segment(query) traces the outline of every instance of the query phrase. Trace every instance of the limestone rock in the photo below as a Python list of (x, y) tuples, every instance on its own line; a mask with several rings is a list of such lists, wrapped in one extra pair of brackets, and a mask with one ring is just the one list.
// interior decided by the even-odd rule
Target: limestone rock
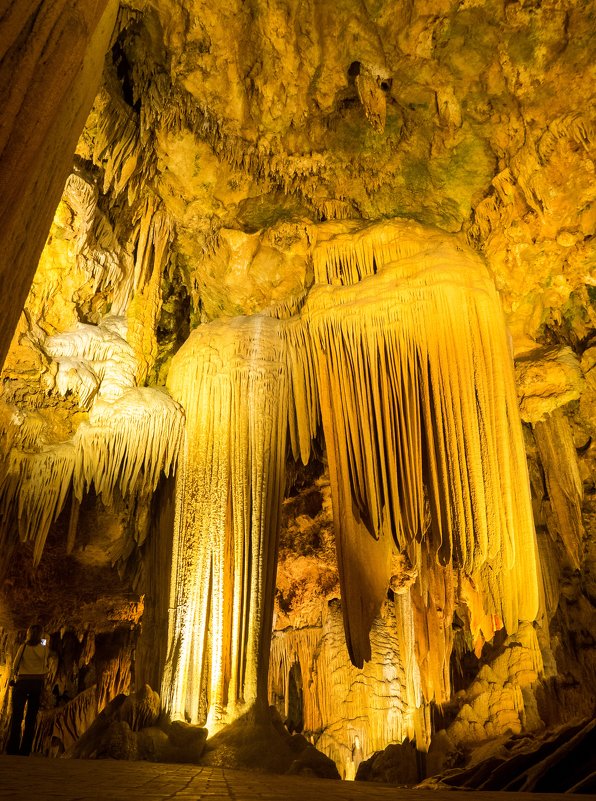
[(313, 746), (308, 744), (300, 753), (297, 759), (293, 761), (287, 771), (287, 775), (307, 775), (330, 779), (340, 779), (340, 775), (334, 761), (319, 751)]
[(579, 363), (574, 353), (568, 348), (539, 348), (516, 358), (516, 379), (522, 419), (527, 422), (535, 423), (542, 420), (556, 409), (580, 397), (583, 385), (583, 379)]
[(433, 776), (453, 766), (461, 756), (461, 752), (444, 728), (433, 734), (431, 740), (429, 749), (426, 755), (426, 767), (425, 765), (426, 776)]
[[(156, 0), (98, 1), (7, 0), (0, 25), (0, 176), (4, 192), (0, 201), (0, 354), (15, 333), (0, 384), (0, 572), (7, 624), (0, 632), (0, 658), (37, 613), (51, 616), (54, 641), (67, 620), (75, 627), (77, 645), (62, 651), (53, 686), (61, 698), (84, 691), (41, 721), (39, 747), (67, 748), (95, 713), (130, 684), (131, 672), (160, 681), (166, 649), (171, 655), (162, 693), (169, 709), (221, 728), (253, 701), (276, 704), (293, 737), (277, 719), (221, 732), (206, 760), (285, 770), (312, 738), (347, 777), (361, 749), (366, 755), (407, 738), (433, 750), (433, 703), (442, 707), (437, 762), (447, 765), (453, 749), (493, 740), (480, 760), (483, 781), (503, 779), (518, 734), (550, 721), (594, 713), (596, 663), (593, 605), (596, 598), (596, 386), (594, 236), (596, 229), (593, 2), (548, 2), (344, 0)], [(207, 730), (156, 721), (158, 699), (147, 690), (143, 698), (121, 700), (98, 722), (88, 751), (128, 758), (199, 759)], [(287, 461), (310, 462), (311, 490), (286, 499), (277, 584), (274, 561)], [(96, 624), (128, 631), (94, 659)], [(524, 418), (534, 496), (530, 510), (516, 400)], [(179, 453), (177, 504), (168, 518), (160, 509)], [(177, 366), (191, 340), (198, 341), (193, 380)], [(517, 354), (517, 392), (499, 383), (510, 367), (510, 348)], [(168, 381), (184, 399), (187, 419), (162, 389)], [(467, 666), (452, 697), (453, 662)], [(76, 140), (99, 82), (101, 86), (73, 156)], [(45, 239), (38, 270), (23, 310), (25, 292)], [(308, 747), (303, 761), (317, 765), (321, 760)]]
[(198, 763), (204, 750), (207, 733), (206, 729), (179, 721), (170, 722), (160, 719), (161, 702), (158, 694), (146, 685), (130, 696), (121, 694), (108, 704), (66, 755), (76, 758), (108, 758), (128, 760), (144, 760), (162, 762)]
[(206, 765), (234, 767), (243, 769), (279, 773), (291, 772), (296, 774), (315, 775), (324, 778), (339, 778), (336, 767), (332, 760), (316, 749), (301, 736), (291, 736), (280, 723), (280, 719), (275, 710), (261, 711), (253, 708), (209, 739), (201, 763)]
[(403, 744), (389, 744), (382, 752), (375, 754), (369, 759), (361, 763), (356, 774), (356, 781), (369, 781), (400, 785), (415, 785), (424, 777), (423, 756), (416, 749), (415, 744), (406, 740)]
[(132, 731), (138, 731), (144, 728), (153, 726), (157, 721), (159, 717), (161, 708), (161, 701), (159, 695), (148, 685), (144, 685), (141, 689), (126, 697), (117, 712), (118, 719), (127, 723), (130, 727)]
[(189, 724), (182, 721), (162, 721), (159, 726), (149, 726), (138, 731), (138, 744), (139, 758), (149, 761), (172, 763), (186, 763), (199, 764), (204, 751), (207, 735), (207, 729)]

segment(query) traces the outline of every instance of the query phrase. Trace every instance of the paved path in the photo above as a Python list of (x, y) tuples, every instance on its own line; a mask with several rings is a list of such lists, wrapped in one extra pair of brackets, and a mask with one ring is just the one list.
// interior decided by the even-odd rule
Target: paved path
[[(547, 794), (405, 790), (383, 785), (295, 777), (273, 776), (226, 769), (185, 765), (168, 765), (144, 762), (130, 762), (26, 758), (0, 756), (0, 801), (162, 801), (176, 799), (191, 801), (326, 801), (561, 801), (570, 801), (571, 795)], [(587, 799), (588, 795), (580, 795), (577, 799)]]

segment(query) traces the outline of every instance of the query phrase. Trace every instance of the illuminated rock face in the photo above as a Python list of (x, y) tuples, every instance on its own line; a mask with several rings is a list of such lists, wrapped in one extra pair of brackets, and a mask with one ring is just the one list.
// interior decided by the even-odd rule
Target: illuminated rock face
[[(534, 620), (538, 610), (535, 540), (517, 403), (501, 309), (491, 281), (482, 263), (471, 253), (442, 236), (410, 223), (393, 223), (356, 231), (351, 227), (316, 246), (315, 274), (340, 285), (313, 289), (302, 313), (312, 338), (334, 498), (335, 525), (348, 648), (356, 666), (370, 657), (366, 635), (390, 584), (392, 549), (405, 553), (420, 576), (419, 591), (423, 607), (428, 593), (449, 618), (453, 590), (451, 576), (439, 576), (440, 565), (453, 567), (486, 591), (485, 609), (495, 620), (488, 630), (475, 628), (472, 635), (489, 639), (502, 624), (512, 633), (520, 620)], [(435, 689), (428, 683), (427, 701), (446, 698), (440, 678)], [(448, 658), (449, 646), (440, 649)]]
[(356, 668), (372, 658), (369, 635), (390, 586), (398, 553), (411, 565), (412, 586), (396, 586), (395, 629), (402, 648), (405, 693), (411, 716), (426, 702), (448, 700), (451, 621), (456, 601), (468, 605), (472, 638), (481, 645), (503, 626), (512, 634), (520, 622), (536, 619), (539, 598), (535, 540), (517, 402), (500, 304), (483, 264), (471, 252), (416, 224), (392, 222), (363, 229), (336, 225), (321, 229), (313, 254), (316, 278), (329, 280), (311, 290), (299, 316), (284, 321), (258, 315), (199, 326), (173, 360), (168, 388), (186, 410), (186, 439), (178, 476), (169, 652), (163, 686), (169, 713), (215, 726), (260, 699), (267, 658), (288, 415), (296, 457), (306, 454), (315, 431), (312, 421), (321, 418), (330, 469), (335, 533), (347, 649)]
[(258, 703), (266, 705), (266, 688), (280, 507), (284, 485), (288, 392), (288, 375), (276, 319), (257, 316), (199, 326), (174, 359), (169, 379), (169, 389), (186, 411), (186, 432), (178, 469), (168, 658), (162, 683), (167, 711), (172, 715), (217, 728)]
[(11, 301), (5, 305), (0, 324), (0, 363), (4, 363), (11, 337), (24, 302), (65, 180), (71, 167), (72, 152), (98, 88), (101, 66), (114, 26), (118, 5), (116, 0), (102, 0), (89, 8), (86, 3), (72, 0), (51, 4), (38, 0), (24, 4), (11, 0), (4, 5), (0, 39), (0, 102), (3, 109), (3, 128), (0, 137), (0, 176), (3, 189), (0, 205), (1, 246), (3, 258), (0, 274), (0, 289)]
[[(31, 605), (19, 595), (19, 566), (36, 562), (51, 586), (51, 625), (56, 632), (71, 615), (79, 630), (114, 625), (100, 592), (93, 611), (75, 612), (60, 595), (60, 570), (119, 567), (107, 593), (131, 598), (130, 624), (146, 608), (137, 669), (158, 685), (162, 650), (169, 646), (162, 696), (170, 713), (219, 727), (252, 705), (265, 706), (272, 611), (276, 618), (269, 692), (290, 720), (302, 691), (304, 729), (350, 774), (355, 736), (365, 752), (410, 735), (425, 749), (432, 737), (432, 703), (445, 705), (445, 739), (466, 743), (591, 711), (595, 696), (593, 635), (595, 398), (593, 235), (595, 220), (592, 17), (578, 4), (414, 3), (301, 2), (180, 0), (128, 1), (116, 15), (116, 4), (32, 3), (9, 3), (0, 27), (4, 139), (0, 143), (0, 171), (7, 188), (0, 205), (1, 281), (9, 275), (9, 304), (0, 324), (0, 345), (6, 349), (67, 171), (72, 168), (4, 367), (0, 400), (0, 537), (9, 589), (0, 598), (0, 644), (8, 653)], [(282, 551), (277, 604), (273, 611), (277, 524), (288, 451), (316, 472), (325, 461), (325, 559)], [(55, 733), (84, 720), (130, 679), (131, 643), (109, 669), (123, 680), (102, 680), (99, 706), (86, 695), (54, 726)], [(47, 34), (74, 17), (79, 25), (73, 48)], [(72, 160), (72, 151), (97, 85), (100, 61), (109, 46), (102, 84)], [(163, 473), (171, 472), (178, 453), (176, 521)], [(454, 685), (451, 680), (467, 659), (477, 668)], [(540, 671), (553, 683), (552, 695), (534, 686)], [(72, 664), (64, 657), (59, 674), (74, 687)], [(510, 350), (517, 356), (515, 398)], [(504, 332), (495, 285), (512, 341)], [(517, 404), (526, 427), (520, 438)]]

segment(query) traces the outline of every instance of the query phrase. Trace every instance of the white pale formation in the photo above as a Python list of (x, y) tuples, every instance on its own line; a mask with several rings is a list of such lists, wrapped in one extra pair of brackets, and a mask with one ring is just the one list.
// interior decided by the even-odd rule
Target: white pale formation
[[(96, 394), (104, 399), (113, 400), (121, 396), (123, 392), (135, 386), (135, 376), (137, 365), (133, 349), (126, 340), (126, 320), (122, 317), (107, 317), (98, 325), (78, 323), (72, 330), (46, 338), (43, 350), (58, 364), (55, 379), (56, 388), (62, 396), (72, 392), (84, 408), (89, 408)], [(48, 376), (47, 383), (52, 380)]]
[(43, 441), (43, 421), (34, 413), (25, 417), (12, 438), (12, 446), (0, 464), (0, 520), (18, 519), (19, 539), (32, 542), (34, 563), (40, 560), (50, 527), (62, 509), (71, 487), (78, 503), (92, 486), (106, 505), (111, 505), (116, 487), (124, 497), (136, 493), (147, 496), (154, 492), (161, 472), (168, 474), (173, 469), (182, 438), (183, 416), (179, 405), (162, 389), (135, 386), (136, 361), (133, 350), (126, 340), (126, 326), (123, 317), (106, 318), (99, 326), (80, 324), (70, 331), (45, 339), (44, 348), (55, 364), (54, 378), (49, 373), (46, 380), (62, 395), (73, 394), (82, 408), (89, 408), (88, 422), (81, 423), (70, 440), (33, 446), (33, 433), (38, 443)]
[(161, 471), (168, 475), (173, 468), (183, 436), (182, 416), (179, 407), (165, 391), (154, 388), (130, 388), (114, 401), (97, 399), (89, 416), (89, 424), (81, 424), (73, 440), (77, 447), (77, 465), (74, 478), (75, 495), (79, 499), (92, 484), (107, 506), (111, 505), (114, 490), (117, 486), (124, 497), (138, 491), (142, 496), (155, 492)]
[(288, 377), (280, 322), (264, 315), (210, 323), (195, 330), (173, 360), (168, 381), (169, 390), (186, 412), (186, 435), (178, 470), (168, 655), (161, 694), (171, 717), (205, 722), (212, 728), (231, 720), (237, 713), (259, 702), (267, 704), (267, 678), (280, 507), (284, 484), (288, 396)]
[[(292, 327), (292, 341), (299, 336), (310, 350), (309, 371), (314, 367), (331, 476), (337, 548), (348, 650), (356, 666), (371, 657), (368, 633), (387, 591), (391, 570), (391, 551), (404, 552), (421, 570), (416, 591), (421, 605), (444, 579), (435, 577), (432, 564), (449, 565), (483, 589), (483, 605), (493, 620), (493, 631), (482, 632), (487, 639), (501, 624), (514, 633), (520, 620), (534, 620), (538, 606), (535, 540), (526, 463), (508, 343), (498, 296), (483, 261), (455, 238), (409, 221), (392, 221), (358, 230), (355, 225), (332, 223), (320, 228), (313, 256), (317, 284), (309, 294), (300, 316), (308, 335)], [(312, 410), (302, 401), (302, 427), (310, 433)], [(421, 559), (420, 542), (429, 555)], [(432, 645), (435, 631), (421, 651)], [(432, 525), (427, 532), (428, 506)], [(441, 649), (448, 659), (449, 645)]]
[[(0, 519), (6, 520), (17, 519), (19, 539), (33, 542), (33, 559), (35, 566), (39, 563), (51, 524), (63, 508), (71, 484), (76, 461), (76, 447), (71, 443), (65, 443), (60, 445), (45, 447), (38, 451), (28, 452), (13, 448), (10, 452), (1, 475), (2, 481), (0, 488)], [(3, 526), (2, 540), (7, 541), (7, 532)]]

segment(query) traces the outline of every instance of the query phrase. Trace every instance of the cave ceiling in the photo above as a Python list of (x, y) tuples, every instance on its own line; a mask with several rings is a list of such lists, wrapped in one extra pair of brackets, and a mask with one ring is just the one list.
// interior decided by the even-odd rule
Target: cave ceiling
[[(107, 251), (121, 250), (119, 262), (134, 256), (139, 234), (130, 236), (151, 203), (161, 208), (172, 234), (167, 255), (188, 295), (191, 324), (225, 315), (252, 313), (293, 296), (312, 280), (306, 259), (312, 226), (323, 220), (409, 217), (462, 235), (485, 255), (496, 276), (517, 348), (526, 350), (548, 324), (559, 325), (565, 315), (573, 317), (574, 335), (583, 339), (592, 323), (588, 292), (593, 280), (594, 168), (591, 155), (594, 114), (593, 27), (586, 3), (397, 2), (187, 2), (123, 3), (105, 68), (103, 84), (77, 148), (76, 172), (92, 181), (115, 242), (102, 244)], [(101, 299), (81, 297), (72, 311), (80, 318), (101, 310)], [(68, 230), (68, 220), (60, 220), (57, 232)]]

